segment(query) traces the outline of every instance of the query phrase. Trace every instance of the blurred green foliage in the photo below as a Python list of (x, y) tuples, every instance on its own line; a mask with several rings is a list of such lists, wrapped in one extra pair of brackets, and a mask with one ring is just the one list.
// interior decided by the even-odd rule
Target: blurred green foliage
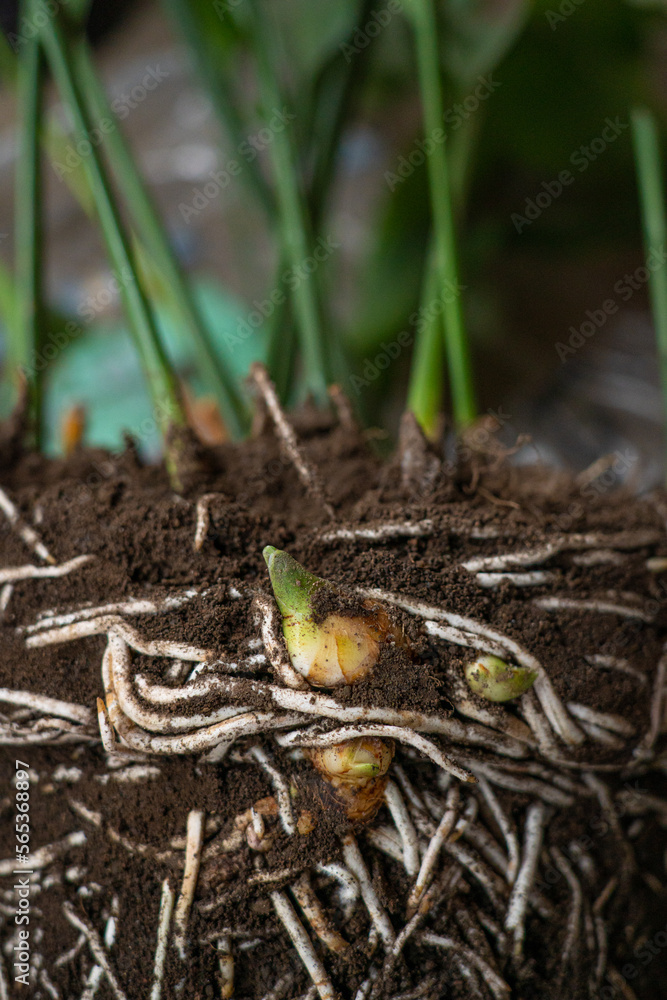
[[(629, 127), (583, 168), (581, 150), (602, 134), (607, 119), (629, 124), (631, 106), (644, 102), (664, 120), (666, 95), (660, 92), (659, 53), (667, 39), (666, 3), (633, 3), (622, 0), (441, 0), (438, 6), (442, 38), (441, 56), (445, 95), (447, 144), (459, 233), (460, 270), (466, 289), (464, 298), (472, 341), (485, 339), (494, 265), (508, 254), (525, 253), (551, 258), (603, 248), (640, 246), (640, 232)], [(391, 173), (422, 137), (411, 21), (411, 0), (316, 0), (263, 1), (261, 9), (268, 20), (285, 101), (299, 109), (292, 136), (297, 145), (300, 184), (316, 233), (322, 232), (340, 170), (342, 143), (352, 123), (371, 121), (376, 130), (388, 126), (397, 106), (404, 112), (399, 129), (387, 129), (382, 154)], [(354, 300), (345, 307), (342, 336), (349, 372), (359, 371), (363, 361), (405, 329), (414, 331), (431, 231), (426, 170), (422, 162), (397, 184), (382, 182), (366, 248), (355, 279)], [(221, 141), (247, 136), (258, 126), (259, 94), (253, 79), (254, 24), (250, 4), (240, 0), (164, 0), (165, 8), (193, 50), (193, 63), (221, 116)], [(279, 379), (285, 396), (293, 397), (300, 370), (287, 346), (293, 317), (289, 301), (236, 359), (239, 379), (249, 359), (281, 351), (289, 359)], [(54, 369), (47, 412), (56, 415), (59, 401), (100, 364), (102, 332), (92, 329)], [(263, 205), (267, 228), (276, 233), (273, 182), (260, 157), (245, 172), (244, 197)], [(577, 180), (519, 232), (511, 217), (566, 168)], [(365, 417), (377, 420), (383, 399), (404, 390), (405, 364), (379, 376), (364, 394)], [(204, 309), (211, 334), (216, 342), (227, 318), (249, 308), (233, 301), (218, 287), (219, 310)], [(335, 301), (340, 262), (334, 254), (316, 274), (322, 302)], [(110, 407), (107, 418), (90, 421), (96, 443), (113, 444), (118, 435), (118, 415)], [(470, 114), (455, 110), (471, 106), (480, 78), (493, 80), (491, 91)], [(0, 308), (10, 323), (12, 305), (6, 277), (0, 274)], [(174, 360), (187, 381), (194, 371), (184, 351), (174, 349)], [(164, 310), (159, 318), (163, 329), (176, 326)], [(276, 239), (276, 266), (281, 265), (281, 247)]]

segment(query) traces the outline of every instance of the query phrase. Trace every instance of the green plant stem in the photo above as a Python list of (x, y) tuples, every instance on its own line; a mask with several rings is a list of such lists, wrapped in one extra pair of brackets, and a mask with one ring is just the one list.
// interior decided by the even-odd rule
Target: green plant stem
[(407, 407), (415, 416), (427, 437), (434, 439), (438, 430), (438, 420), (442, 406), (444, 369), (443, 364), (444, 346), (439, 312), (428, 308), (437, 297), (439, 281), (434, 246), (431, 246), (427, 259), (421, 297), (421, 304), (424, 309), (424, 316), (416, 336), (408, 390)]
[[(311, 233), (298, 176), (296, 158), (289, 131), (286, 127), (283, 131), (276, 131), (269, 149), (276, 187), (278, 206), (278, 217), (283, 254), (296, 275), (310, 254)], [(317, 293), (317, 283), (312, 276), (308, 275), (293, 287), (293, 307), (301, 344), (304, 366), (304, 380), (307, 388), (320, 403), (326, 402), (327, 373), (321, 326), (321, 316)], [(252, 0), (255, 25), (256, 54), (263, 103), (266, 109), (283, 107), (285, 103), (279, 87), (270, 56), (271, 45), (262, 5), (256, 0)]]
[(216, 399), (227, 427), (233, 436), (238, 437), (248, 424), (243, 402), (234, 381), (219, 360), (211, 344), (208, 331), (160, 221), (157, 211), (140, 175), (95, 69), (85, 38), (80, 38), (75, 50), (77, 71), (81, 85), (87, 96), (92, 113), (100, 121), (108, 119), (114, 121), (115, 127), (106, 133), (105, 144), (109, 162), (146, 252), (139, 251), (138, 256), (158, 279), (190, 334), (198, 359), (200, 372)]
[[(469, 349), (462, 312), (458, 274), (455, 231), (447, 156), (445, 142), (435, 142), (427, 161), (439, 283), (438, 293), (443, 299), (443, 322), (454, 418), (458, 427), (462, 428), (473, 420), (476, 414)], [(444, 130), (444, 111), (439, 67), (437, 22), (433, 0), (411, 0), (414, 15), (418, 68), (426, 136)]]
[[(233, 92), (230, 83), (219, 62), (214, 59), (208, 40), (202, 32), (191, 0), (164, 0), (164, 4), (191, 52), (193, 65), (211, 102), (217, 117), (223, 128), (230, 138), (237, 151), (248, 138), (237, 108), (238, 101)], [(276, 208), (274, 196), (259, 168), (257, 159), (244, 164), (242, 175), (253, 190), (270, 219), (275, 216)]]
[[(634, 109), (632, 116), (632, 134), (642, 216), (645, 256), (648, 260), (652, 252), (663, 251), (667, 238), (667, 229), (659, 134), (655, 118), (649, 109)], [(667, 436), (667, 268), (662, 264), (649, 271), (649, 291), (656, 337), (664, 408), (665, 432)]]
[[(44, 316), (42, 278), (43, 243), (42, 234), (42, 175), (39, 137), (41, 128), (43, 81), (43, 58), (39, 40), (35, 37), (26, 41), (24, 50), (18, 61), (18, 116), (21, 124), (19, 153), (16, 177), (16, 274), (19, 316), (13, 339), (10, 367), (14, 376), (25, 377), (28, 383), (29, 418), (32, 442), (38, 449), (41, 445), (42, 433), (43, 386), (42, 366), (36, 363), (39, 354)], [(20, 6), (20, 17), (29, 17), (33, 0), (26, 0)]]
[[(85, 167), (97, 210), (98, 217), (111, 262), (121, 276), (120, 291), (130, 327), (144, 370), (155, 411), (155, 419), (164, 436), (166, 461), (173, 481), (177, 478), (178, 444), (172, 439), (171, 430), (185, 426), (185, 416), (179, 396), (176, 380), (162, 347), (146, 297), (141, 286), (140, 275), (97, 147), (91, 142), (91, 151), (85, 159)], [(51, 17), (42, 30), (43, 44), (59, 91), (72, 116), (74, 127), (83, 136), (90, 134), (89, 112), (81, 93), (80, 86), (73, 70), (73, 63), (65, 33), (57, 17)]]

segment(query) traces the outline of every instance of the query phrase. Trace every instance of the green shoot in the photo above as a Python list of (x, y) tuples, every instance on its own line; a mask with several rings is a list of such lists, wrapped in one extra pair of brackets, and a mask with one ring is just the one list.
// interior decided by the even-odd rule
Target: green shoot
[[(18, 61), (18, 103), (20, 127), (20, 148), (16, 177), (16, 283), (18, 291), (18, 322), (14, 330), (10, 327), (10, 375), (27, 379), (29, 418), (33, 444), (39, 448), (41, 442), (42, 420), (42, 367), (38, 362), (44, 315), (42, 289), (42, 182), (39, 138), (42, 113), (43, 57), (39, 42), (35, 37), (26, 40), (24, 53)], [(25, 18), (30, 15), (32, 0), (24, 0), (20, 8), (20, 15)]]
[[(645, 255), (648, 259), (653, 251), (663, 249), (667, 239), (667, 229), (662, 174), (662, 164), (658, 130), (654, 116), (649, 109), (634, 109), (632, 116), (632, 130), (635, 162), (637, 174), (643, 226)], [(651, 270), (649, 276), (649, 292), (656, 335), (660, 374), (663, 394), (666, 426), (667, 430), (667, 269), (662, 265)]]
[[(95, 145), (91, 144), (90, 154), (85, 158), (85, 169), (93, 195), (102, 232), (111, 262), (120, 274), (129, 277), (121, 282), (121, 294), (131, 332), (137, 346), (153, 402), (155, 419), (164, 436), (167, 466), (173, 481), (177, 486), (178, 441), (173, 438), (172, 430), (186, 426), (176, 381), (159, 339), (152, 314), (141, 284), (140, 276), (127, 233), (121, 220), (103, 162)], [(73, 69), (73, 62), (65, 34), (58, 18), (54, 17), (48, 20), (42, 31), (42, 41), (58, 88), (71, 113), (75, 129), (84, 136), (91, 132), (89, 112)]]
[(427, 436), (432, 439), (437, 435), (439, 417), (442, 407), (443, 385), (443, 338), (439, 311), (433, 310), (429, 311), (429, 307), (437, 297), (439, 282), (439, 276), (435, 266), (434, 253), (432, 249), (428, 256), (421, 298), (424, 315), (421, 327), (417, 331), (411, 368), (407, 402), (407, 409), (412, 412)]
[[(428, 158), (428, 174), (435, 240), (436, 270), (438, 277), (438, 295), (443, 301), (443, 323), (454, 417), (458, 427), (462, 428), (473, 420), (476, 414), (469, 350), (461, 305), (452, 199), (446, 150), (444, 142), (434, 142), (432, 151)], [(444, 111), (440, 75), (437, 22), (433, 0), (412, 0), (415, 28), (418, 68), (426, 136), (432, 136), (444, 130)]]
[[(147, 253), (139, 252), (139, 260), (155, 272), (190, 334), (198, 356), (199, 368), (219, 406), (226, 426), (234, 436), (239, 436), (247, 422), (244, 405), (233, 379), (220, 363), (210, 342), (209, 334), (163, 228), (154, 205), (147, 191), (118, 123), (106, 136), (106, 147), (109, 161), (119, 188), (124, 196), (132, 219)], [(86, 41), (83, 37), (77, 45), (75, 54), (77, 70), (81, 84), (87, 95), (92, 113), (98, 120), (113, 119), (114, 115), (103, 87), (95, 70)]]
[[(275, 133), (269, 149), (276, 187), (278, 206), (278, 220), (283, 254), (296, 275), (310, 254), (311, 233), (304, 200), (300, 186), (295, 153), (288, 128)], [(321, 324), (321, 314), (317, 291), (317, 281), (311, 276), (297, 282), (292, 293), (294, 314), (300, 339), (304, 365), (304, 383), (320, 403), (326, 402), (327, 375)], [(255, 36), (255, 52), (258, 64), (260, 87), (265, 111), (283, 107), (286, 103), (281, 92), (270, 55), (271, 47), (267, 14), (258, 0), (253, 0)]]

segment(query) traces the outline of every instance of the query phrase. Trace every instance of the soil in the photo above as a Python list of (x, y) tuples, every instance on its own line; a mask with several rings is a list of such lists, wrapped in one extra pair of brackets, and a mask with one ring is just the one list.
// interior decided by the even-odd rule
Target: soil
[[(357, 586), (394, 591), (490, 624), (527, 647), (543, 663), (560, 698), (623, 717), (640, 734), (647, 731), (654, 678), (667, 632), (667, 593), (660, 575), (646, 571), (646, 558), (667, 555), (667, 543), (660, 496), (644, 500), (601, 490), (545, 468), (523, 467), (469, 453), (447, 463), (429, 456), (422, 479), (396, 457), (383, 463), (362, 436), (308, 410), (296, 422), (301, 447), (322, 475), (338, 523), (351, 526), (431, 520), (436, 528), (426, 536), (344, 541), (321, 538), (333, 526), (317, 497), (309, 496), (269, 426), (242, 446), (226, 445), (206, 452), (204, 466), (192, 468), (181, 496), (174, 493), (162, 468), (141, 465), (131, 441), (121, 455), (83, 450), (62, 461), (6, 449), (1, 484), (60, 564), (84, 553), (95, 558), (66, 576), (17, 582), (0, 623), (0, 687), (24, 690), (91, 707), (104, 695), (100, 667), (107, 638), (94, 636), (36, 649), (26, 648), (26, 630), (41, 614), (138, 598), (157, 600), (194, 588), (198, 596), (166, 613), (126, 619), (148, 639), (168, 639), (212, 650), (223, 659), (242, 660), (258, 633), (250, 606), (255, 591), (271, 596), (262, 550), (268, 544), (287, 550), (309, 570), (343, 587), (346, 605), (364, 613), (351, 589)], [(261, 855), (245, 846), (202, 867), (190, 923), (191, 950), (185, 966), (169, 948), (163, 997), (219, 997), (216, 940), (226, 934), (233, 939), (237, 999), (262, 999), (286, 976), (282, 997), (305, 995), (311, 984), (268, 897), (319, 863), (341, 860), (340, 836), (350, 825), (327, 785), (305, 759), (293, 759), (267, 736), (245, 740), (219, 765), (186, 755), (153, 757), (130, 764), (154, 768), (143, 780), (125, 782), (98, 742), (1, 749), (0, 859), (14, 856), (13, 781), (16, 757), (30, 765), (31, 851), (83, 830), (86, 843), (72, 847), (35, 880), (32, 893), (30, 987), (16, 986), (10, 996), (80, 998), (93, 962), (86, 946), (71, 960), (58, 962), (80, 935), (62, 916), (66, 900), (102, 934), (111, 914), (118, 916), (110, 960), (129, 1000), (150, 994), (161, 884), (167, 876), (179, 887), (188, 810), (201, 809), (218, 824), (205, 835), (209, 845), (232, 833), (235, 817), (274, 791), (262, 769), (238, 758), (246, 745), (264, 745), (290, 780), (304, 832), (288, 838), (275, 819), (267, 820), (271, 845)], [(523, 961), (506, 960), (501, 972), (521, 1000), (635, 996), (640, 1000), (659, 997), (667, 970), (663, 940), (667, 914), (664, 859), (665, 812), (617, 810), (617, 824), (611, 826), (590, 794), (550, 813), (545, 844), (574, 858), (578, 841), (591, 859), (586, 892), (594, 902), (614, 874), (621, 876), (605, 910), (610, 965), (619, 971), (588, 992), (594, 960), (580, 958), (566, 974), (561, 961), (572, 897), (562, 876), (540, 886), (554, 912), (548, 923), (530, 912)], [(470, 653), (427, 637), (420, 619), (393, 608), (389, 615), (407, 636), (407, 648), (389, 644), (368, 679), (334, 694), (344, 702), (453, 714), (452, 676), (461, 671)], [(561, 551), (541, 566), (557, 578), (539, 586), (483, 588), (461, 564), (470, 558), (542, 546), (562, 534), (636, 532), (653, 532), (651, 543), (630, 549), (615, 560), (586, 565), (579, 552)], [(475, 972), (468, 978), (450, 954), (413, 940), (375, 996), (475, 997), (485, 988)], [(313, 884), (332, 921), (352, 945), (342, 957), (319, 948), (338, 995), (352, 998), (368, 973), (371, 953), (367, 912), (359, 906), (345, 919), (332, 881), (313, 875)], [(665, 768), (632, 770), (629, 752), (589, 740), (572, 753), (573, 761), (598, 767), (613, 796), (637, 781), (654, 796), (665, 797)], [(361, 827), (356, 833), (378, 893), (398, 931), (403, 924), (410, 883), (403, 867), (368, 843)], [(462, 879), (429, 912), (425, 928), (448, 935), (462, 910), (475, 913), (489, 905), (478, 883)], [(536, 608), (533, 601), (554, 593), (579, 600), (595, 598), (638, 608), (650, 621), (588, 611), (552, 612)], [(397, 745), (396, 757), (418, 790), (439, 790), (437, 767), (417, 753)], [(0, 568), (38, 561), (6, 519), (0, 520)], [(15, 896), (5, 878), (0, 913), (5, 969), (11, 970)], [(209, 531), (199, 552), (193, 549), (196, 500), (211, 492)], [(494, 789), (522, 834), (528, 794)], [(601, 655), (623, 658), (636, 674), (601, 669), (585, 659)], [(167, 684), (164, 659), (135, 656), (139, 669)], [(287, 873), (269, 886), (255, 884), (259, 855), (263, 868)], [(466, 757), (492, 762), (492, 753), (465, 748)], [(104, 977), (95, 993), (102, 1000), (114, 995)], [(84, 817), (80, 807), (102, 816), (99, 826)], [(581, 786), (580, 771), (573, 767), (568, 777)], [(46, 968), (54, 995), (39, 975)], [(131, 853), (121, 838), (143, 848)], [(391, 822), (384, 806), (377, 821)], [(440, 866), (446, 879), (451, 859)]]

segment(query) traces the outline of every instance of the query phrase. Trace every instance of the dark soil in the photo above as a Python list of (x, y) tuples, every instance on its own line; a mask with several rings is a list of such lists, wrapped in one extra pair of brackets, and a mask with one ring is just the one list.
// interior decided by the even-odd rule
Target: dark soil
[[(382, 587), (490, 623), (527, 647), (543, 662), (561, 698), (622, 716), (641, 733), (647, 730), (652, 683), (667, 633), (667, 592), (660, 576), (646, 570), (647, 557), (667, 554), (667, 537), (658, 503), (583, 487), (570, 478), (543, 468), (519, 468), (482, 460), (443, 464), (428, 487), (405, 486), (398, 461), (379, 462), (361, 437), (310, 413), (297, 424), (304, 451), (321, 472), (338, 523), (349, 525), (432, 519), (437, 528), (427, 537), (325, 542), (318, 536), (332, 526), (319, 502), (308, 495), (270, 429), (240, 447), (226, 445), (206, 454), (207, 469), (191, 474), (183, 496), (174, 494), (162, 469), (141, 466), (132, 447), (119, 456), (85, 450), (61, 462), (18, 453), (8, 460), (0, 483), (60, 563), (84, 553), (96, 558), (65, 577), (17, 582), (0, 625), (0, 687), (26, 690), (92, 707), (103, 693), (100, 668), (106, 637), (95, 636), (33, 650), (26, 648), (24, 630), (43, 613), (134, 598), (158, 599), (194, 587), (200, 595), (169, 613), (128, 618), (144, 636), (185, 642), (236, 660), (248, 654), (248, 641), (258, 636), (250, 609), (254, 592), (271, 593), (262, 552), (267, 543), (285, 549), (311, 571), (342, 586)], [(1, 747), (0, 859), (14, 856), (13, 779), (16, 756), (30, 764), (31, 850), (83, 829), (87, 839), (45, 870), (32, 896), (31, 944), (62, 998), (80, 998), (92, 963), (87, 946), (71, 962), (54, 962), (77, 942), (78, 933), (62, 916), (66, 899), (102, 934), (109, 915), (117, 911), (117, 936), (109, 957), (130, 1000), (149, 997), (162, 879), (180, 885), (182, 847), (170, 849), (171, 838), (184, 838), (187, 812), (195, 807), (220, 820), (221, 834), (209, 832), (207, 841), (230, 834), (235, 816), (273, 791), (260, 768), (228, 758), (218, 766), (187, 756), (146, 759), (161, 772), (140, 782), (117, 782), (99, 743), (55, 747)], [(256, 872), (256, 853), (245, 847), (234, 855), (224, 854), (200, 877), (190, 931), (192, 950), (185, 970), (170, 948), (163, 997), (219, 997), (215, 940), (228, 927), (243, 935), (234, 939), (237, 999), (259, 1000), (290, 972), (287, 997), (301, 996), (311, 985), (263, 888), (247, 882)], [(626, 833), (632, 825), (633, 859), (606, 911), (610, 922), (609, 959), (638, 1000), (658, 998), (667, 974), (666, 947), (653, 943), (649, 962), (637, 955), (667, 924), (662, 815), (649, 812), (639, 825), (621, 810), (619, 822)], [(429, 640), (416, 617), (392, 610), (408, 641), (408, 649), (390, 645), (368, 680), (335, 694), (342, 700), (429, 712), (451, 710), (446, 671), (464, 667), (467, 650)], [(545, 587), (483, 589), (461, 564), (466, 558), (534, 547), (565, 533), (615, 533), (654, 529), (657, 541), (625, 552), (619, 561), (584, 566), (572, 551), (555, 555), (544, 565), (559, 578)], [(267, 736), (263, 741), (295, 785), (297, 813), (311, 813), (314, 829), (289, 839), (273, 821), (271, 848), (261, 856), (266, 869), (290, 869), (280, 888), (317, 863), (340, 859), (339, 836), (348, 823), (328, 788), (307, 762), (288, 759)], [(541, 887), (560, 919), (556, 933), (533, 913), (527, 923), (526, 960), (519, 966), (509, 962), (502, 972), (522, 1000), (584, 1000), (591, 968), (580, 965), (565, 977), (559, 963), (571, 897), (562, 878)], [(553, 810), (546, 843), (572, 855), (572, 843), (585, 838), (595, 866), (589, 889), (594, 901), (614, 873), (624, 872), (624, 844), (602, 816), (596, 798), (584, 797), (569, 809)], [(400, 995), (432, 981), (424, 996), (462, 998), (477, 996), (447, 953), (411, 942), (379, 997)], [(368, 918), (360, 907), (346, 923), (330, 884), (314, 880), (318, 895), (352, 947), (343, 959), (321, 952), (339, 995), (351, 998), (368, 973)], [(366, 843), (360, 830), (359, 839), (379, 893), (397, 930), (403, 925), (409, 882), (403, 868)], [(637, 605), (653, 617), (650, 623), (609, 614), (537, 611), (532, 600), (551, 593)], [(613, 792), (632, 779), (629, 754), (588, 741), (574, 756), (597, 765)], [(447, 934), (459, 908), (484, 906), (480, 886), (464, 882), (429, 914), (428, 929)], [(0, 568), (37, 562), (13, 528), (0, 514)], [(396, 757), (419, 789), (436, 788), (436, 767), (397, 746)], [(201, 551), (193, 551), (196, 499), (212, 491), (211, 524)], [(642, 687), (629, 675), (588, 665), (586, 655), (620, 656), (648, 679)], [(11, 880), (3, 879), (0, 939), (9, 942), (14, 932)], [(528, 796), (495, 789), (521, 832)], [(665, 772), (657, 769), (640, 777), (641, 786), (665, 798)], [(16, 986), (11, 996), (49, 997), (34, 968), (30, 987)], [(596, 997), (625, 997), (618, 982), (605, 979)], [(142, 670), (160, 677), (165, 661), (138, 657)], [(73, 803), (103, 815), (101, 828), (85, 820)], [(128, 852), (116, 834), (147, 847), (142, 856)], [(497, 528), (498, 538), (473, 538), (470, 529)], [(102, 1000), (113, 996), (104, 978), (95, 994)], [(14, 960), (4, 951), (6, 972)]]

